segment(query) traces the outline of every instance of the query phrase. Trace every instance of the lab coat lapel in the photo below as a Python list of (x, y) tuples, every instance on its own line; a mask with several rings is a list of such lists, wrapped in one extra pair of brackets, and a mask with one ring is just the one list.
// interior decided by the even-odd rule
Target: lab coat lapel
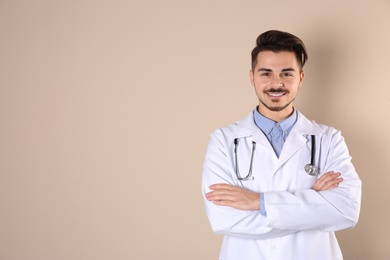
[(239, 122), (238, 121), (238, 126), (236, 131), (234, 135), (234, 138), (241, 138), (250, 137), (250, 139), (256, 142), (256, 144), (264, 147), (273, 151), (273, 148), (264, 134), (258, 127), (255, 123), (253, 117), (253, 110), (252, 112)]
[(314, 124), (299, 112), (298, 113), (298, 119), (295, 125), (287, 138), (280, 155), (279, 160), (274, 172), (275, 172), (291, 158), (295, 154), (301, 149), (302, 149), (309, 140), (311, 135), (316, 135), (320, 134), (320, 129), (316, 128)]
[[(261, 168), (262, 173), (274, 174), (279, 167), (279, 160), (266, 136), (264, 134), (258, 127), (255, 123), (253, 117), (253, 112), (239, 122), (235, 133), (234, 134), (234, 138), (245, 138), (249, 141), (256, 141), (256, 150), (254, 160), (255, 160), (254, 165), (259, 164)], [(263, 151), (261, 153), (258, 151)], [(258, 156), (261, 154), (261, 157)]]
[(307, 141), (307, 139), (301, 132), (297, 131), (291, 131), (284, 145), (279, 158), (278, 162), (274, 171), (275, 172), (284, 164), (295, 154), (303, 147)]

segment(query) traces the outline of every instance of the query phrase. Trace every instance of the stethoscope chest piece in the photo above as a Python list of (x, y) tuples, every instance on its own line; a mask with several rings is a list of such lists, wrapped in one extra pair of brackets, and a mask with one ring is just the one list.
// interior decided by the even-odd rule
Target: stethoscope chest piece
[(305, 166), (305, 170), (309, 175), (313, 176), (317, 176), (319, 174), (319, 170), (318, 169), (315, 165), (311, 164), (306, 164)]

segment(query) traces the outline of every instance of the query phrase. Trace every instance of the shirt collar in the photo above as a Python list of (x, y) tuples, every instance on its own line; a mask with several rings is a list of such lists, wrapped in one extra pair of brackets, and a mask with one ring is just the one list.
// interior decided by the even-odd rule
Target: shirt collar
[(284, 133), (285, 131), (289, 132), (296, 122), (297, 120), (297, 111), (294, 107), (294, 110), (291, 116), (290, 116), (284, 120), (278, 123), (270, 119), (265, 117), (261, 114), (259, 113), (257, 108), (256, 108), (253, 113), (254, 120), (256, 125), (266, 134), (269, 134), (272, 130), (273, 128), (277, 123), (281, 128)]

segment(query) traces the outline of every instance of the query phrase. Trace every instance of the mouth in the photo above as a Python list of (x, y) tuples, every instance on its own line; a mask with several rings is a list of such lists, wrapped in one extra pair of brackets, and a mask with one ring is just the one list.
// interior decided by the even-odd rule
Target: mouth
[(272, 97), (280, 97), (286, 94), (284, 93), (286, 92), (267, 92), (268, 95)]
[(271, 97), (277, 98), (283, 96), (288, 92), (280, 89), (271, 89), (271, 90), (264, 92)]

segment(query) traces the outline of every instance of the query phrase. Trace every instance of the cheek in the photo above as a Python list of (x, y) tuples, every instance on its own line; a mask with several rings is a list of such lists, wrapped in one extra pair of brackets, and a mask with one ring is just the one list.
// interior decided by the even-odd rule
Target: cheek
[(256, 86), (258, 88), (265, 88), (272, 83), (272, 81), (268, 79), (262, 79), (256, 78), (258, 79), (255, 79), (252, 81), (254, 86)]
[(285, 84), (290, 86), (293, 87), (297, 87), (299, 89), (301, 87), (302, 83), (299, 79), (292, 79), (285, 81)]

